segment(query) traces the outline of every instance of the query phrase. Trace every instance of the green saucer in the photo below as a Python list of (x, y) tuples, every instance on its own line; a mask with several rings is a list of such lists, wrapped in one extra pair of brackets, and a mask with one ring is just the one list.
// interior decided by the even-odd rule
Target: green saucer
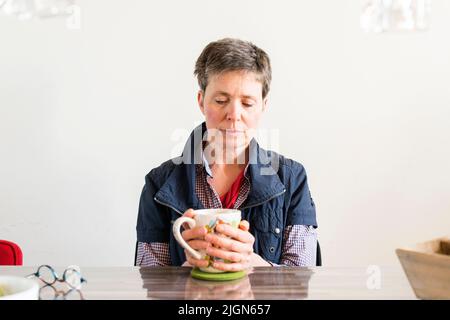
[(246, 273), (245, 271), (232, 272), (216, 273), (207, 273), (202, 271), (197, 268), (194, 268), (191, 272), (191, 276), (194, 278), (202, 280), (213, 281), (226, 281), (235, 280), (243, 277), (247, 274)]

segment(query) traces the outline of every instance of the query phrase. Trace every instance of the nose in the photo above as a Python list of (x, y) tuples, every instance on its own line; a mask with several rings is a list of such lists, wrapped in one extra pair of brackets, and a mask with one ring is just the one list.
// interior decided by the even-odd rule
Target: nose
[(230, 103), (228, 107), (227, 114), (227, 120), (232, 121), (240, 121), (241, 119), (242, 111), (243, 107), (241, 103), (239, 101), (235, 101), (231, 103)]

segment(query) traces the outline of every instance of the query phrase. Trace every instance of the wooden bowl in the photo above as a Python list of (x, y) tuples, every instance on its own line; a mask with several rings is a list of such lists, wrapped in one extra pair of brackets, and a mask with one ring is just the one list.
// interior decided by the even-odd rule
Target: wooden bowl
[(395, 251), (405, 272), (409, 282), (416, 296), (421, 299), (450, 299), (450, 238), (444, 237), (435, 239), (422, 243), (418, 244), (412, 248), (400, 248)]

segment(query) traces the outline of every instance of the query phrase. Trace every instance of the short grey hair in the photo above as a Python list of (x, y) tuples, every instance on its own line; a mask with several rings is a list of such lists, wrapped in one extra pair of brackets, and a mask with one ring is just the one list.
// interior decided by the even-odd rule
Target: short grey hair
[(197, 60), (194, 73), (197, 77), (201, 91), (205, 91), (208, 84), (209, 77), (228, 71), (243, 70), (254, 72), (257, 76), (262, 85), (262, 97), (265, 98), (269, 92), (271, 79), (271, 68), (269, 56), (261, 49), (252, 43), (244, 40), (229, 38), (225, 38), (220, 40), (209, 43), (203, 50)]

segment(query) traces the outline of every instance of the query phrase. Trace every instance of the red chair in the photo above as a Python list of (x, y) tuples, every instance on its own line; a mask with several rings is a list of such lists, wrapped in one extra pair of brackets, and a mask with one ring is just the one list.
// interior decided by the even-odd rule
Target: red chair
[(12, 242), (4, 240), (0, 240), (0, 265), (12, 265), (21, 266), (23, 263), (23, 255), (21, 250), (19, 246), (16, 244)]

